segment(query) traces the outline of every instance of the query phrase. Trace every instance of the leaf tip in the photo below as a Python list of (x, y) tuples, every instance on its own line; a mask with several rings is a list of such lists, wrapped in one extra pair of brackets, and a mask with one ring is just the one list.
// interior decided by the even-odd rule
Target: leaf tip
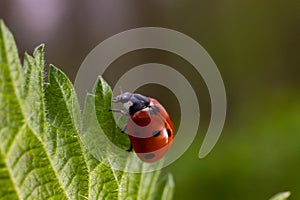
[(3, 19), (0, 19), (0, 32), (6, 31), (10, 32), (8, 29), (8, 28), (5, 23)]
[(0, 19), (0, 33), (3, 33), (3, 31), (6, 27), (4, 22), (3, 19)]
[(57, 73), (57, 68), (52, 64), (50, 64), (49, 67), (49, 74), (48, 77), (50, 81), (53, 77), (55, 77)]
[(27, 62), (28, 63), (32, 62), (33, 58), (31, 55), (26, 52), (24, 54), (24, 67), (26, 68), (30, 66), (25, 64)]
[(49, 67), (49, 73), (50, 73), (56, 70), (57, 68), (52, 64), (50, 64)]
[(39, 53), (43, 53), (44, 52), (45, 44), (44, 45), (43, 43), (39, 45), (35, 48), (34, 52), (34, 56)]
[(0, 19), (0, 23), (1, 29), (4, 25), (5, 26), (4, 20), (2, 19)]
[(109, 85), (104, 78), (100, 75), (99, 75), (95, 83), (93, 91), (95, 92), (93, 93), (99, 93), (99, 92), (101, 93), (105, 91), (109, 92), (107, 93), (112, 93), (111, 89)]

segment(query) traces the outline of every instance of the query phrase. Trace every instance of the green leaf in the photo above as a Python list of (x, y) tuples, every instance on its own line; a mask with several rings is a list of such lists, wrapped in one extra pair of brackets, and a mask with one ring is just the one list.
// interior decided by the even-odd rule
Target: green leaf
[[(58, 181), (58, 177), (56, 171), (52, 168), (53, 164), (50, 159), (46, 149), (39, 136), (41, 133), (35, 131), (39, 129), (31, 126), (34, 124), (27, 112), (30, 104), (39, 101), (43, 103), (32, 94), (32, 98), (24, 99), (22, 83), (24, 83), (24, 74), (19, 61), (18, 56), (13, 37), (1, 20), (0, 25), (0, 103), (0, 149), (4, 163), (8, 172), (10, 181), (13, 185), (15, 194), (19, 199), (32, 199), (37, 198), (42, 199), (52, 197), (66, 199), (66, 195)], [(37, 113), (37, 116), (42, 116), (44, 109), (40, 110), (36, 108), (31, 111)], [(6, 187), (0, 187), (0, 194), (7, 194), (8, 192)], [(41, 95), (43, 91), (35, 91)], [(12, 194), (11, 188), (9, 193)], [(32, 86), (28, 86), (30, 89)], [(33, 67), (38, 67), (34, 65)]]
[[(44, 110), (43, 89), (43, 79), (44, 57), (43, 53), (44, 49), (44, 45), (40, 45), (40, 46), (36, 48), (35, 53), (34, 51), (35, 59), (26, 53), (24, 59), (24, 74), (23, 93), (24, 105), (24, 111), (27, 117), (28, 115), (28, 122), (34, 130), (35, 133), (43, 133), (45, 126), (44, 127), (45, 118), (43, 110)], [(40, 135), (37, 136), (40, 137)]]
[[(155, 195), (157, 188), (157, 182), (160, 172), (159, 170), (153, 171), (155, 172), (133, 173), (125, 172), (122, 177), (120, 184), (120, 190), (126, 191), (126, 193), (121, 193), (121, 199), (153, 199)], [(127, 164), (125, 168), (134, 168), (145, 169), (146, 171), (147, 165), (143, 163), (144, 164), (137, 165), (137, 157), (130, 156), (127, 161)], [(157, 164), (162, 164), (162, 162), (161, 162)]]
[(18, 197), (15, 190), (14, 185), (11, 179), (10, 180), (10, 175), (4, 160), (4, 158), (0, 150), (0, 188), (5, 188), (5, 190), (1, 189), (0, 190), (0, 198), (3, 199), (18, 199)]
[[(112, 97), (112, 90), (102, 77), (99, 77), (96, 82), (95, 87), (94, 85), (95, 102), (96, 114), (98, 122), (104, 131), (107, 136), (113, 143), (121, 148), (126, 150), (129, 149), (130, 145), (129, 139), (127, 135), (123, 133), (124, 134), (122, 134), (120, 129), (116, 123), (113, 117), (113, 113), (108, 111), (111, 109)], [(121, 125), (122, 126), (126, 124)]]
[[(100, 77), (95, 85), (94, 94), (88, 95), (82, 119), (78, 102), (73, 85), (63, 72), (51, 65), (50, 67), (48, 83), (43, 82), (44, 64), (44, 44), (37, 47), (32, 56), (25, 54), (23, 69), (21, 66), (13, 37), (1, 20), (0, 22), (0, 152), (0, 199), (118, 199), (152, 199), (156, 198), (171, 199), (173, 191), (173, 180), (168, 178), (159, 183), (159, 171), (144, 173), (136, 173), (122, 172), (132, 168), (142, 170), (151, 171), (148, 165), (142, 162), (133, 154), (128, 154), (125, 150), (129, 144), (128, 136), (120, 133), (120, 129), (115, 123), (112, 113), (108, 111), (110, 108), (112, 93), (108, 84)], [(114, 146), (120, 147), (125, 156), (119, 160), (115, 160)], [(107, 139), (98, 135), (99, 131), (104, 131), (110, 142), (107, 149)], [(115, 163), (124, 163), (121, 170), (115, 169)], [(96, 149), (86, 148), (86, 142), (92, 145)], [(85, 140), (90, 133), (96, 137)], [(161, 166), (162, 162), (157, 162), (157, 166)]]
[(158, 190), (155, 196), (155, 199), (172, 199), (175, 187), (173, 176), (170, 174), (168, 174), (165, 178), (161, 180), (158, 186)]
[(287, 200), (291, 193), (289, 192), (283, 192), (278, 194), (277, 194), (270, 199), (271, 200)]
[(49, 84), (45, 84), (45, 105), (47, 113), (47, 129), (44, 135), (43, 139), (45, 146), (47, 149), (55, 171), (58, 177), (58, 181), (69, 199), (79, 199), (88, 196), (88, 170), (85, 156), (83, 153), (83, 147), (78, 136), (80, 120), (80, 112), (79, 107), (74, 89), (71, 83), (63, 73), (53, 66), (50, 66), (49, 77)]
[[(83, 114), (83, 128), (81, 137), (85, 144), (88, 148), (90, 153), (88, 153), (88, 163), (90, 174), (89, 189), (90, 193), (88, 199), (123, 199), (121, 197), (124, 192), (120, 187), (120, 182), (123, 172), (118, 170), (114, 170), (111, 166), (111, 162), (113, 162), (113, 158), (114, 156), (113, 152), (109, 151), (109, 146), (107, 149), (106, 143), (107, 139), (104, 134), (100, 134), (98, 133), (104, 131), (99, 127), (97, 117), (95, 113), (95, 95), (88, 95), (86, 99), (85, 108)], [(109, 111), (106, 109), (107, 113)], [(97, 159), (94, 158), (97, 157)]]

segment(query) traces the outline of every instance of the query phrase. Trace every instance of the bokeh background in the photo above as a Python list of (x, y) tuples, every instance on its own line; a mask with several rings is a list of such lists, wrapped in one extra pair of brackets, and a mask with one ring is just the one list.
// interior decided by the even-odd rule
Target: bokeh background
[[(25, 51), (30, 52), (40, 43), (46, 43), (46, 62), (54, 64), (61, 69), (74, 81), (77, 71), (85, 57), (97, 44), (109, 37), (122, 31), (136, 27), (151, 26), (165, 27), (182, 32), (198, 41), (209, 53), (219, 68), (225, 83), (228, 99), (228, 114), (225, 127), (220, 139), (213, 151), (205, 158), (200, 160), (197, 155), (209, 122), (210, 114), (210, 106), (209, 95), (201, 77), (194, 74), (190, 65), (184, 60), (173, 54), (156, 50), (143, 50), (129, 53), (116, 60), (103, 76), (113, 85), (120, 75), (136, 65), (151, 62), (158, 62), (172, 66), (184, 74), (194, 87), (200, 100), (201, 124), (197, 138), (185, 154), (173, 164), (163, 170), (163, 173), (173, 172), (176, 185), (174, 199), (234, 200), (238, 199), (253, 200), (267, 199), (277, 192), (289, 190), (293, 193), (290, 199), (300, 199), (300, 0), (283, 1), (275, 0), (262, 1), (244, 0), (212, 0), (208, 1), (186, 0), (159, 0), (146, 1), (134, 0), (129, 1), (119, 0), (78, 1), (44, 0), (0, 0), (0, 18), (2, 18), (15, 35), (21, 58)], [(156, 97), (167, 107), (176, 126), (179, 122), (179, 106), (173, 94), (166, 88), (156, 85), (148, 85), (138, 89), (143, 93)]]

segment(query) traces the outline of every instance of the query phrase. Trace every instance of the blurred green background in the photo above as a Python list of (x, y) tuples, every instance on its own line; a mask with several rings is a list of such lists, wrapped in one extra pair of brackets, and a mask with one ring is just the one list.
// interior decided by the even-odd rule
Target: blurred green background
[[(175, 178), (176, 186), (174, 199), (211, 199), (234, 200), (238, 199), (253, 200), (267, 199), (277, 192), (288, 190), (292, 192), (291, 199), (300, 199), (300, 54), (300, 0), (281, 1), (277, 0), (259, 1), (244, 0), (176, 1), (167, 0), (155, 1), (125, 0), (87, 1), (31, 0), (0, 0), (0, 18), (2, 18), (15, 35), (21, 58), (25, 51), (32, 52), (35, 46), (41, 43), (46, 43), (46, 60), (48, 64), (52, 63), (60, 68), (74, 81), (78, 69), (87, 54), (99, 43), (109, 37), (122, 31), (136, 27), (151, 26), (165, 27), (182, 32), (198, 41), (209, 53), (219, 68), (224, 80), (228, 98), (228, 110), (226, 124), (220, 139), (213, 151), (205, 158), (200, 160), (197, 155), (209, 122), (210, 114), (210, 102), (208, 92), (200, 76), (194, 76), (188, 63), (175, 55), (155, 50), (144, 50), (130, 53), (121, 57), (113, 63), (104, 76), (112, 86), (121, 74), (138, 64), (150, 62), (160, 62), (181, 70), (194, 86), (200, 101), (201, 119), (199, 134), (193, 144), (181, 158), (165, 169), (163, 173), (172, 172)], [(173, 120), (178, 123), (179, 107), (178, 102), (169, 98), (170, 93), (163, 91), (168, 89), (153, 85), (140, 88), (143, 92), (156, 97), (167, 107)]]

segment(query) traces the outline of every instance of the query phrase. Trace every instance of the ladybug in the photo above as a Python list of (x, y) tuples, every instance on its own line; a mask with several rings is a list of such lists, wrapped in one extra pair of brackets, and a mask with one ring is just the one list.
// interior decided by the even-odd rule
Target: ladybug
[(127, 129), (127, 133), (131, 142), (131, 146), (130, 151), (133, 148), (137, 155), (142, 161), (147, 162), (155, 162), (161, 159), (171, 147), (174, 137), (174, 127), (169, 115), (165, 109), (156, 99), (144, 96), (140, 94), (126, 92), (113, 98), (112, 102), (116, 103), (121, 102), (126, 110), (111, 110), (114, 112), (121, 112), (119, 113), (130, 115), (126, 126), (122, 130), (124, 133)]

